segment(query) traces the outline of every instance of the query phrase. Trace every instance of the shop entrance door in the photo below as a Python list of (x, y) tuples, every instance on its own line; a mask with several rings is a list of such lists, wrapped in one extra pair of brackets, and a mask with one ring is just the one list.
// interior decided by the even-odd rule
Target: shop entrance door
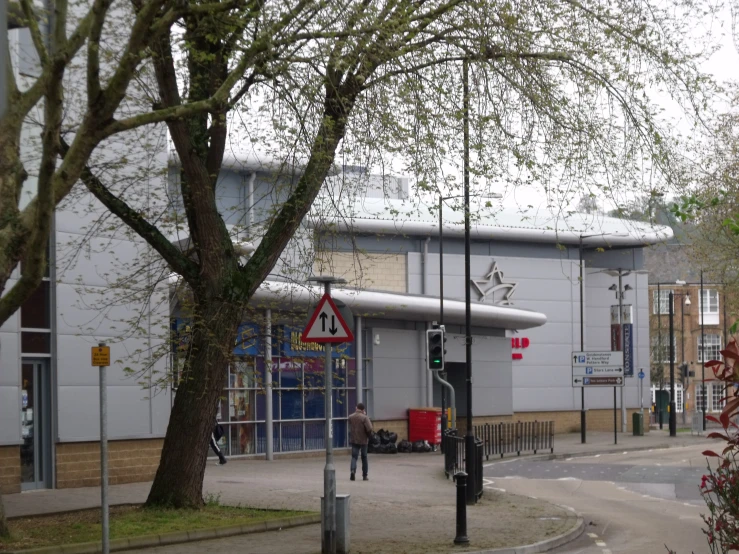
[(21, 484), (22, 490), (31, 490), (51, 487), (51, 389), (49, 365), (48, 360), (32, 360), (24, 359), (22, 364), (21, 421), (22, 437), (23, 443), (21, 447)]

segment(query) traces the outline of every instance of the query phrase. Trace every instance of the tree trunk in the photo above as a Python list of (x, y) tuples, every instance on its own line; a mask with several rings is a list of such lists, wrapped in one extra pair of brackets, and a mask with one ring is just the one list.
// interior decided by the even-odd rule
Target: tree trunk
[(215, 300), (211, 298), (199, 300), (196, 296), (195, 317), (193, 323), (192, 348), (178, 386), (164, 442), (160, 463), (147, 500), (147, 506), (169, 506), (179, 508), (200, 508), (203, 504), (203, 482), (210, 437), (213, 429), (218, 400), (224, 388), (227, 366), (233, 355), (233, 346), (241, 319), (242, 311), (235, 302)]
[(0, 537), (8, 538), (10, 534), (5, 515), (3, 501), (2, 503), (2, 498), (0, 495)]

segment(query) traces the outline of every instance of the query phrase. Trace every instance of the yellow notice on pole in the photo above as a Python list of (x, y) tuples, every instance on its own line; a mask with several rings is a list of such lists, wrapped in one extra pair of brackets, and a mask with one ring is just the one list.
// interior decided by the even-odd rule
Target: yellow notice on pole
[(97, 346), (91, 348), (92, 362), (92, 366), (102, 367), (110, 365), (110, 347), (106, 346)]

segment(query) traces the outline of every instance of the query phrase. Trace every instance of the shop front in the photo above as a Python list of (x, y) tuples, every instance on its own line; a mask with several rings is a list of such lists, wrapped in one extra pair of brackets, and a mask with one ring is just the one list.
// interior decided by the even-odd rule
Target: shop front
[[(325, 356), (322, 345), (302, 342), (300, 338), (301, 328), (288, 325), (272, 325), (272, 361), (266, 361), (266, 335), (259, 324), (247, 323), (241, 326), (234, 350), (234, 361), (230, 364), (216, 415), (225, 432), (218, 445), (227, 456), (264, 455), (267, 451), (267, 367), (271, 368), (272, 383), (270, 387), (272, 396), (273, 448), (274, 453), (284, 453), (325, 449), (325, 419), (324, 374)], [(333, 348), (333, 391), (332, 414), (334, 425), (333, 447), (337, 448), (348, 447), (347, 419), (357, 402), (357, 375), (354, 356), (354, 344), (345, 344)], [(187, 346), (187, 325), (178, 321), (178, 358), (181, 364)]]

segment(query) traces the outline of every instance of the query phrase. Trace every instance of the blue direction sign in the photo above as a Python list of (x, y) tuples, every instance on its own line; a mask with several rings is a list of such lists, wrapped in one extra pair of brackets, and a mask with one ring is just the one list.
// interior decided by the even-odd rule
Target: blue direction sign
[(639, 371), (638, 376), (639, 379), (644, 379), (645, 377), (645, 373), (643, 371)]

